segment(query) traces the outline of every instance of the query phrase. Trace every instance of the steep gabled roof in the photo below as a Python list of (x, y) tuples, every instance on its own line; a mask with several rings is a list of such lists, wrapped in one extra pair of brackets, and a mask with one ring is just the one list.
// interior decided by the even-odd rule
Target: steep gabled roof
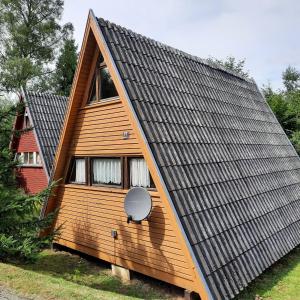
[(24, 91), (23, 94), (33, 125), (43, 159), (48, 176), (50, 175), (57, 145), (59, 141), (60, 133), (63, 123), (68, 101), (68, 97), (60, 96), (48, 93), (40, 93)]
[(300, 160), (281, 127), (254, 82), (180, 51), (152, 40), (99, 18), (98, 24), (128, 94), (138, 120), (154, 157), (189, 243), (214, 299), (231, 299), (268, 267), (300, 243)]

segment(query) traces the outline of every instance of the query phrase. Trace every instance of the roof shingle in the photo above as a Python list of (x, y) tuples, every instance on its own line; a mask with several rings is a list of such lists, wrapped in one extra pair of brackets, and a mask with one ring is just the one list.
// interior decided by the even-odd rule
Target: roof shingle
[(99, 18), (98, 22), (152, 151), (193, 250), (215, 299), (231, 299), (268, 267), (300, 243), (300, 162), (298, 156), (253, 80), (242, 77), (196, 57), (157, 42)]
[(48, 174), (50, 175), (52, 169), (56, 148), (59, 142), (60, 132), (62, 127), (67, 106), (68, 102), (68, 97), (60, 96), (48, 93), (38, 93), (30, 91), (24, 91), (24, 95), (26, 103), (29, 109), (31, 117), (32, 117), (33, 125), (35, 131), (40, 145), (42, 154), (45, 162), (45, 166)]

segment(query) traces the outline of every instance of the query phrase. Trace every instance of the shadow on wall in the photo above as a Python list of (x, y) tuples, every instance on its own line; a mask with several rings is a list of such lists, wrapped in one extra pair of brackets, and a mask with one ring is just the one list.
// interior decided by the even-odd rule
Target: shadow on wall
[[(122, 283), (120, 279), (111, 275), (110, 264), (96, 258), (92, 258), (99, 268), (103, 268), (103, 274), (95, 273), (99, 278), (95, 281), (85, 281), (85, 285), (95, 289), (109, 291), (124, 295), (142, 299), (162, 299), (162, 297), (152, 293), (149, 294), (149, 288), (146, 284), (145, 287), (141, 282), (123, 283)], [(83, 220), (77, 217), (75, 226), (74, 222), (72, 226), (73, 232), (73, 240), (76, 245), (82, 245), (98, 251), (102, 251), (110, 255), (114, 255), (123, 258), (128, 256), (120, 254), (122, 251), (127, 252), (129, 248), (124, 247), (120, 251), (121, 243), (118, 239), (114, 240), (111, 236), (111, 243), (109, 248), (112, 249), (111, 253), (107, 253), (107, 248), (103, 249), (101, 239), (104, 237), (100, 234), (97, 234), (97, 229), (95, 224), (91, 223), (89, 214), (87, 212)], [(84, 271), (86, 276), (90, 276), (94, 269), (90, 268)], [(123, 236), (124, 226), (122, 230), (122, 223), (118, 229), (118, 233), (122, 232), (122, 238)], [(108, 235), (106, 235), (105, 247), (107, 247), (107, 243)], [(83, 256), (87, 256), (84, 253)], [(67, 225), (66, 221), (65, 228)], [(135, 248), (130, 250), (135, 250)]]
[[(90, 205), (90, 201), (85, 198), (90, 196), (81, 194), (80, 198), (74, 202), (70, 201), (70, 195), (64, 194), (67, 191), (62, 191), (61, 199), (66, 199), (61, 209), (58, 218), (59, 222), (63, 224), (60, 237), (64, 240), (70, 241), (75, 244), (74, 248), (78, 251), (81, 251), (76, 245), (88, 247), (92, 250), (101, 252), (111, 257), (113, 264), (122, 258), (123, 266), (132, 269), (130, 261), (140, 264), (143, 267), (148, 267), (155, 274), (156, 269), (169, 273), (173, 273), (173, 267), (161, 249), (166, 247), (164, 242), (166, 230), (166, 223), (162, 209), (160, 206), (154, 206), (149, 221), (144, 221), (140, 224), (127, 223), (125, 212), (119, 214), (117, 209), (111, 213), (107, 209), (100, 199)], [(99, 289), (116, 292), (126, 295), (130, 295), (144, 299), (146, 294), (144, 290), (139, 291), (136, 286), (131, 284), (127, 285), (122, 283), (119, 279), (112, 276), (106, 276), (103, 280), (99, 279), (96, 283), (88, 282), (87, 285), (94, 288)], [(111, 235), (111, 229), (117, 229), (117, 237), (115, 240)], [(146, 299), (159, 299), (148, 295)], [(100, 263), (100, 260), (96, 260)]]
[[(119, 230), (122, 234), (122, 241), (118, 242), (120, 248), (117, 255), (121, 258), (133, 261), (143, 266), (146, 266), (153, 271), (158, 270), (172, 274), (174, 269), (172, 264), (164, 254), (164, 251), (161, 249), (165, 238), (165, 219), (161, 206), (154, 206), (148, 220), (144, 220), (139, 224), (131, 223), (127, 225), (125, 218), (123, 222), (118, 223)], [(124, 262), (124, 267), (130, 269), (130, 263)]]
[(16, 175), (16, 180), (19, 188), (23, 189), (26, 194), (29, 194), (30, 191), (29, 191), (27, 187), (28, 187), (27, 180), (25, 176), (24, 175), (21, 170), (22, 170), (20, 167), (18, 170), (17, 168)]

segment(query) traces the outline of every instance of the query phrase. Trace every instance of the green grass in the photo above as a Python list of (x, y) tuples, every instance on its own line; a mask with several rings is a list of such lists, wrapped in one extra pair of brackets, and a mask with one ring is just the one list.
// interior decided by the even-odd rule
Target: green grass
[(17, 292), (18, 295), (27, 297), (31, 299), (62, 299), (71, 300), (96, 299), (173, 299), (171, 287), (164, 283), (142, 276), (138, 276), (143, 279), (134, 278), (130, 283), (124, 284), (117, 278), (111, 275), (110, 265), (100, 261), (94, 262), (80, 257), (80, 256), (61, 251), (57, 251), (45, 250), (40, 254), (36, 263), (32, 264), (16, 264), (0, 263), (0, 286), (4, 286)]
[[(61, 251), (56, 252), (49, 250), (45, 250), (39, 256), (36, 264), (24, 264), (0, 263), (0, 286), (4, 286), (13, 290), (20, 295), (33, 299), (42, 299), (49, 300), (57, 299), (61, 300), (108, 299), (170, 299), (179, 298), (182, 294), (182, 290), (175, 287), (150, 278), (142, 275), (135, 275), (134, 279), (128, 284), (124, 284), (117, 278), (111, 275), (109, 265), (98, 260), (87, 260), (76, 255)], [(300, 247), (298, 247), (255, 280), (250, 286), (237, 297), (236, 300), (252, 300), (256, 299), (273, 300), (300, 300)]]
[(276, 263), (248, 286), (235, 300), (252, 300), (256, 299), (271, 300), (300, 300), (300, 246), (293, 250), (293, 251)]

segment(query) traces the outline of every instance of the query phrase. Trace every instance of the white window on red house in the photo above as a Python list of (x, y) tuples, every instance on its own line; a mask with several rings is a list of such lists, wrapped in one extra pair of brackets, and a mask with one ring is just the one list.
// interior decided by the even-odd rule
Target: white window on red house
[(20, 165), (27, 166), (41, 166), (41, 161), (40, 156), (38, 152), (22, 152), (16, 154), (16, 159)]
[(41, 160), (40, 156), (38, 152), (35, 152), (36, 158), (35, 156), (35, 161), (37, 165), (40, 165), (41, 164)]

